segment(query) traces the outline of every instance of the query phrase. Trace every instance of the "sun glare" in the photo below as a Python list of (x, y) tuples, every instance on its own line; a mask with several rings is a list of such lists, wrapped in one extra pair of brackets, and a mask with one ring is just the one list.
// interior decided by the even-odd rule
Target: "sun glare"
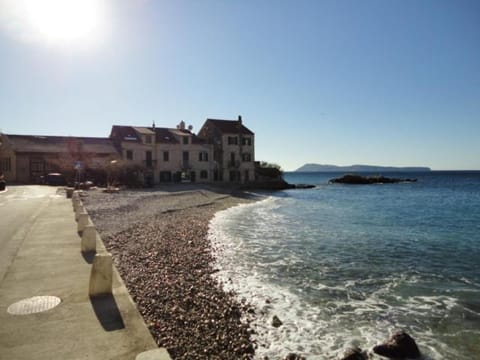
[(15, 23), (16, 30), (21, 32), (23, 37), (27, 37), (33, 39), (47, 42), (51, 44), (73, 43), (94, 40), (101, 35), (101, 27), (104, 15), (104, 0), (15, 0), (8, 1), (11, 15), (11, 17)]
[(45, 0), (43, 1), (32, 1), (31, 3), (28, 15), (33, 26), (38, 30), (39, 34), (50, 40), (70, 41), (84, 37), (92, 33), (98, 23), (98, 15), (94, 0), (78, 0), (74, 1), (62, 0)]

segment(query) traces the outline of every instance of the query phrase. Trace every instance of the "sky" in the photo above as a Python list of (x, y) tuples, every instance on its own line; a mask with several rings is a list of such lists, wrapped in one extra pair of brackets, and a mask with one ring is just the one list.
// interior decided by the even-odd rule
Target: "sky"
[(436, 170), (480, 169), (480, 0), (466, 0), (261, 0), (0, 0), (0, 130), (8, 134), (60, 135), (108, 137), (112, 125), (152, 126), (153, 120), (157, 127), (175, 127), (182, 119), (198, 132), (206, 118), (235, 119), (242, 114), (243, 123), (255, 133), (256, 159), (280, 164), (284, 170), (294, 170), (306, 163), (345, 165), (360, 164), (395, 166), (428, 166)]

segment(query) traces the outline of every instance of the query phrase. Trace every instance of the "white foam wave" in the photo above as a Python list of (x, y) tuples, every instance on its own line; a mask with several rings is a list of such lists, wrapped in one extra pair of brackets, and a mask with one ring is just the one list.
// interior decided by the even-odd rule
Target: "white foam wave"
[[(278, 358), (290, 352), (300, 353), (310, 359), (335, 359), (345, 347), (359, 346), (365, 349), (384, 340), (394, 328), (403, 327), (417, 339), (426, 359), (447, 360), (454, 354), (460, 360), (462, 355), (455, 353), (422, 323), (422, 319), (433, 317), (440, 319), (446, 318), (459, 304), (455, 298), (446, 296), (411, 296), (399, 294), (396, 289), (404, 283), (414, 284), (419, 281), (417, 275), (389, 277), (381, 279), (358, 279), (332, 285), (319, 282), (308, 285), (320, 294), (326, 294), (313, 303), (302, 296), (302, 288), (285, 287), (280, 278), (274, 279), (263, 270), (269, 266), (286, 266), (303, 260), (299, 258), (279, 258), (277, 254), (271, 254), (272, 258), (267, 261), (258, 258), (256, 252), (260, 248), (264, 249), (276, 243), (281, 236), (289, 236), (283, 231), (284, 216), (279, 212), (273, 212), (290, 199), (270, 197), (258, 203), (242, 205), (217, 213), (210, 225), (209, 237), (217, 252), (217, 267), (220, 271), (215, 275), (223, 282), (225, 289), (235, 291), (240, 298), (245, 298), (256, 310), (256, 320), (253, 324), (256, 331), (255, 339), (258, 345), (256, 357)], [(376, 291), (367, 293), (357, 289), (372, 283), (384, 284)], [(270, 324), (275, 314), (283, 321), (282, 327), (276, 328)], [(252, 215), (256, 219), (254, 230), (251, 223), (242, 222), (243, 217), (251, 219)]]
[(459, 279), (461, 280), (459, 281), (461, 281), (468, 285), (473, 286), (474, 286), (480, 289), (480, 283), (475, 282), (464, 277), (463, 277)]

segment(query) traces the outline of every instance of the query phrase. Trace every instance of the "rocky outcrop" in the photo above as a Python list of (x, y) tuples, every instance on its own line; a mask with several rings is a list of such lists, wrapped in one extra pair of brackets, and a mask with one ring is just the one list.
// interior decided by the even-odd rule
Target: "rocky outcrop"
[(353, 174), (349, 174), (341, 177), (332, 179), (329, 181), (330, 183), (353, 184), (384, 184), (406, 182), (416, 182), (418, 179), (413, 179), (405, 178), (407, 179), (394, 178), (390, 178), (382, 176), (364, 176)]
[(242, 187), (245, 189), (268, 190), (276, 190), (297, 189), (307, 189), (314, 188), (316, 185), (304, 184), (290, 184), (283, 180), (278, 180), (274, 181), (259, 181), (250, 183)]
[(376, 354), (389, 358), (398, 359), (415, 359), (420, 357), (420, 352), (416, 343), (415, 340), (404, 331), (402, 330), (398, 330), (385, 342), (381, 344), (374, 347), (373, 350)]

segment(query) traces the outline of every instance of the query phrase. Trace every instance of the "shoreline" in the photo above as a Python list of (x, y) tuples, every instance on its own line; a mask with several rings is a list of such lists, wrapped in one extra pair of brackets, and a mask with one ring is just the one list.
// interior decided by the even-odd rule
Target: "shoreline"
[(212, 276), (216, 271), (214, 249), (208, 238), (208, 231), (211, 219), (218, 212), (240, 204), (255, 202), (255, 197), (242, 192), (229, 193), (211, 188), (173, 192), (131, 191), (127, 190), (116, 194), (105, 194), (98, 191), (89, 191), (83, 201), (117, 267), (130, 293), (155, 340), (159, 346), (166, 347), (173, 359), (252, 359), (256, 346), (251, 337), (253, 330), (243, 315), (247, 315), (248, 305), (240, 302), (231, 291), (225, 291), (220, 281)]

